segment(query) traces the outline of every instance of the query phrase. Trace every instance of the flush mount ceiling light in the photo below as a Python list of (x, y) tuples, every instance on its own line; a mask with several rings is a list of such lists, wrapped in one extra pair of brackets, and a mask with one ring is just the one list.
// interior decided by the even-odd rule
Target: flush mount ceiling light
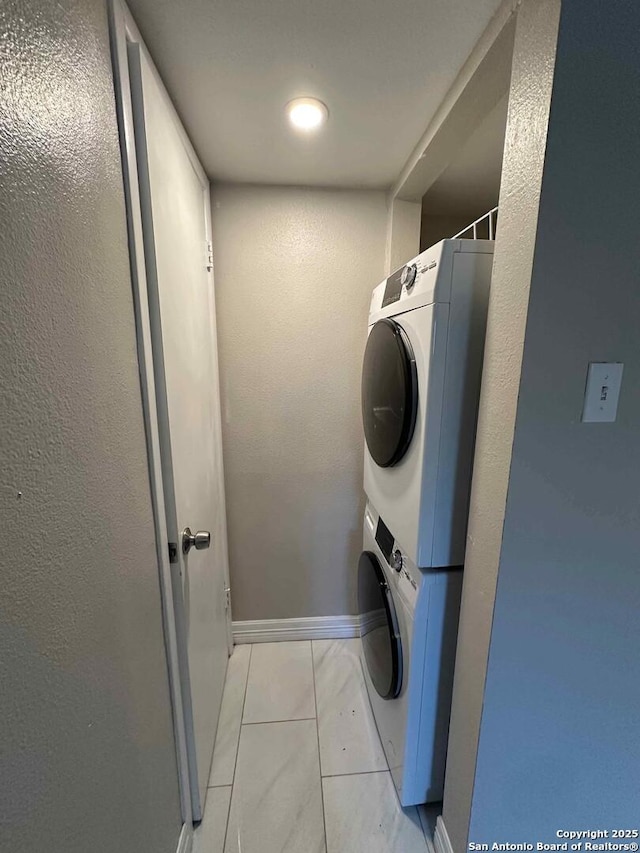
[(325, 104), (318, 99), (305, 97), (292, 100), (286, 106), (286, 111), (292, 125), (299, 130), (308, 131), (312, 131), (318, 129), (326, 120), (328, 116), (328, 110)]

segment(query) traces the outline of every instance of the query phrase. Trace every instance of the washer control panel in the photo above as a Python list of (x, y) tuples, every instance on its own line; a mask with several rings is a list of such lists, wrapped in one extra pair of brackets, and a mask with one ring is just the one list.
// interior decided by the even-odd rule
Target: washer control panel
[(395, 571), (399, 573), (403, 570), (404, 560), (402, 553), (399, 549), (395, 549), (391, 554), (389, 560), (389, 564)]
[(407, 602), (413, 609), (415, 607), (418, 595), (418, 584), (412, 577), (404, 566), (397, 574), (397, 588)]
[(417, 599), (422, 576), (420, 570), (416, 568), (403, 551), (401, 546), (394, 538), (392, 531), (387, 527), (382, 519), (368, 505), (365, 514), (365, 519), (386, 562), (394, 571), (392, 585), (398, 591), (409, 606), (415, 607)]

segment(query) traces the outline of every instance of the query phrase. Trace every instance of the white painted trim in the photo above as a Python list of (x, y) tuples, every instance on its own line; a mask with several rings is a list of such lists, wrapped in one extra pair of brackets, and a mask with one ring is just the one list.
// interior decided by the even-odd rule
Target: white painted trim
[(193, 827), (189, 824), (184, 824), (180, 836), (176, 853), (191, 853), (193, 844)]
[(306, 640), (351, 638), (360, 636), (360, 616), (345, 615), (341, 616), (245, 621), (233, 622), (233, 636), (235, 644)]
[[(216, 366), (215, 371), (216, 387), (211, 391), (218, 399), (222, 399), (220, 377), (218, 334), (218, 325), (216, 301), (214, 297), (212, 304), (212, 334), (213, 346), (216, 357)], [(226, 589), (231, 590), (227, 527), (225, 523), (222, 535), (223, 558)], [(211, 246), (212, 242), (211, 188), (208, 181), (205, 199), (205, 223)], [(229, 605), (226, 612), (226, 629), (228, 654), (231, 655), (233, 648), (232, 610), (231, 598), (229, 595)], [(219, 420), (217, 434), (219, 442), (217, 448), (220, 460), (220, 472), (224, 482), (224, 465), (222, 441), (222, 425)], [(208, 281), (211, 292), (215, 293), (214, 282), (215, 258), (212, 256), (212, 265), (208, 272)], [(222, 518), (227, 519), (226, 498), (226, 489), (222, 488), (220, 511)], [(219, 413), (221, 419), (221, 407)]]
[(434, 838), (434, 844), (436, 853), (454, 853), (442, 816), (438, 816), (436, 823), (436, 828)]
[(139, 36), (123, 0), (111, 0), (108, 7), (116, 108), (122, 156), (124, 190), (127, 209), (127, 221), (142, 402), (144, 416), (161, 594), (164, 633), (171, 699), (182, 818), (184, 823), (181, 840), (187, 826), (190, 830), (193, 818), (182, 683), (176, 622), (177, 616), (172, 588), (172, 573), (167, 550), (168, 534), (157, 411), (157, 400), (153, 365), (146, 268), (143, 241), (141, 204), (138, 181), (138, 166), (135, 147), (133, 110), (127, 53), (129, 39)]

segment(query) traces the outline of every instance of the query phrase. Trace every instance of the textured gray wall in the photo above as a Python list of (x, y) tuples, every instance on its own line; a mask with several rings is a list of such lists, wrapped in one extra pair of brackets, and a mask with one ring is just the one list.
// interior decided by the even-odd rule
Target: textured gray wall
[(467, 226), (477, 218), (474, 214), (462, 215), (431, 215), (423, 213), (421, 217), (420, 246), (422, 251), (426, 250), (436, 243), (443, 239), (450, 238)]
[[(640, 245), (637, 234), (640, 179), (640, 6), (631, 0), (611, 4), (598, 0), (563, 0), (511, 467), (471, 819), (471, 838), (488, 841), (500, 833), (514, 840), (554, 841), (557, 828), (637, 829), (640, 806), (638, 787), (640, 680), (640, 491), (638, 481), (640, 466)], [(624, 383), (616, 424), (580, 424), (588, 361), (624, 361)]]
[[(471, 652), (466, 650), (466, 668), (457, 673), (456, 714), (449, 743), (457, 750), (469, 749), (476, 770), (473, 797), (466, 815), (470, 842), (553, 842), (557, 829), (635, 828), (638, 817), (640, 649), (640, 509), (636, 471), (640, 470), (640, 375), (637, 214), (640, 177), (637, 142), (640, 131), (640, 7), (629, 0), (612, 5), (598, 0), (562, 0), (544, 166), (536, 171), (542, 178), (534, 251), (526, 270), (529, 234), (519, 209), (501, 210), (500, 228), (509, 228), (513, 266), (509, 281), (516, 294), (531, 285), (527, 303), (521, 299), (503, 333), (513, 342), (502, 354), (502, 384), (517, 403), (512, 453), (496, 420), (512, 421), (514, 405), (504, 405), (481, 423), (482, 479), (475, 479), (469, 552), (476, 579), (476, 606), (463, 611), (464, 640), (485, 652), (487, 631), (491, 636), (485, 688), (470, 679)], [(535, 59), (555, 47), (553, 3), (525, 2), (520, 37), (520, 73), (524, 75), (520, 144), (538, 134), (543, 111), (534, 108), (547, 100), (544, 70)], [(616, 424), (580, 424), (588, 362), (617, 359), (626, 363), (622, 395)], [(449, 764), (444, 815), (456, 853), (467, 850), (467, 832), (453, 795), (460, 768)], [(478, 748), (458, 738), (464, 716), (474, 722), (479, 704), (483, 705)], [(496, 269), (499, 299), (507, 292), (506, 281)], [(498, 363), (495, 340), (488, 347), (489, 365)], [(494, 504), (504, 508), (504, 524), (496, 523)], [(517, 243), (515, 228), (519, 220), (526, 243)], [(498, 569), (494, 604), (492, 584)]]
[(118, 851), (157, 853), (175, 851), (181, 822), (139, 382), (119, 154), (110, 63), (105, 4), (99, 0), (52, 3), (25, 0), (0, 5), (0, 87), (0, 409), (0, 515), (2, 522), (0, 621), (0, 849), (17, 853), (114, 853)]
[(414, 202), (395, 199), (389, 204), (387, 223), (387, 243), (385, 261), (385, 275), (396, 270), (420, 252), (421, 208), (420, 202)]
[(220, 185), (213, 188), (213, 230), (223, 408), (223, 426), (233, 608), (234, 620), (336, 615), (355, 612), (355, 565), (361, 548), (363, 499), (362, 488), (363, 445), (360, 414), (360, 373), (371, 290), (383, 276), (386, 235), (386, 210), (384, 194), (370, 191), (333, 191)]
[(521, 6), (517, 22), (500, 197), (500, 218), (494, 257), (470, 509), (464, 581), (450, 729), (443, 816), (455, 853), (466, 850), (482, 706), (515, 422), (525, 326), (533, 259), (553, 74), (554, 57), (560, 0), (531, 0)]

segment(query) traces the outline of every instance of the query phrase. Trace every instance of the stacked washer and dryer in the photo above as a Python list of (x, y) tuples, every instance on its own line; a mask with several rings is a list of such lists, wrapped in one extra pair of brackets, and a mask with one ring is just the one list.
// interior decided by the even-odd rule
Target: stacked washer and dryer
[(376, 724), (402, 806), (442, 800), (472, 467), (494, 241), (451, 239), (436, 244), (383, 281), (372, 293), (362, 377), (362, 412), (365, 437), (364, 488), (368, 499), (364, 522), (364, 544), (358, 567), (358, 600), (361, 624), (363, 669)]

